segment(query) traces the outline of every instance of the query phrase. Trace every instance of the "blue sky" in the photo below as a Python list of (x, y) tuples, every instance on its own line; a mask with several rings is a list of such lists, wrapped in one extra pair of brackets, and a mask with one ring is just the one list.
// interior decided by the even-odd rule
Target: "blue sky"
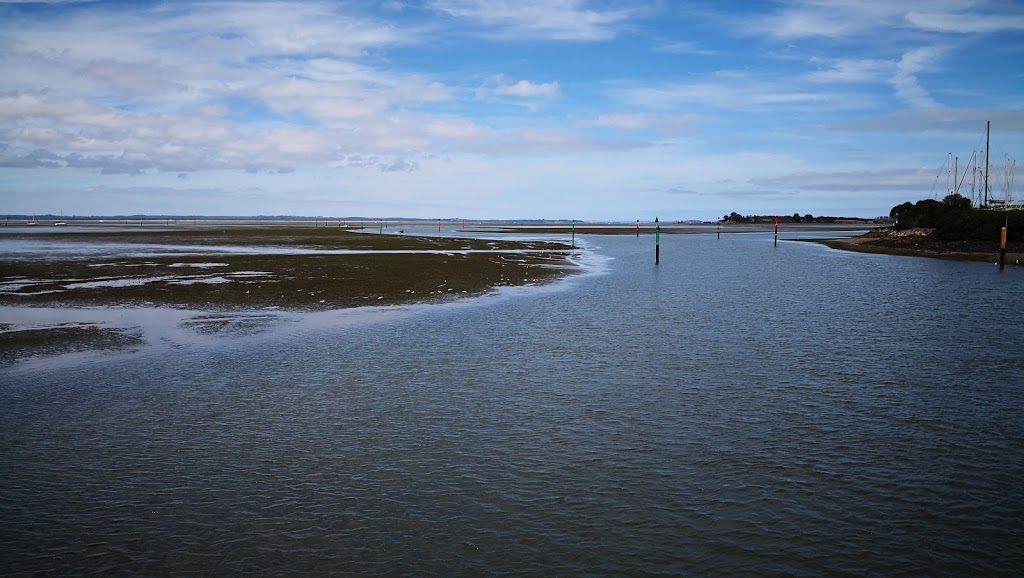
[[(3, 213), (396, 216), (435, 218), (572, 218), (588, 220), (714, 219), (728, 213), (878, 216), (901, 202), (946, 195), (953, 156), (968, 173), (961, 190), (968, 197), (981, 191), (970, 158), (984, 147), (985, 121), (992, 121), (990, 184), (994, 197), (1006, 193), (1007, 166), (1024, 153), (1024, 3), (1014, 0), (791, 0), (758, 2), (642, 0), (366, 0), (355, 2), (0, 2), (0, 209)], [(1022, 199), (1020, 178), (1009, 189)]]

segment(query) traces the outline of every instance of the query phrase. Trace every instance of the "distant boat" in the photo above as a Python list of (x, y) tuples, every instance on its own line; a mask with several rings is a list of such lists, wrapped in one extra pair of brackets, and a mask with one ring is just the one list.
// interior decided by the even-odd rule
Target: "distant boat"
[(54, 226), (65, 226), (67, 225), (66, 221), (60, 220), (61, 221), (56, 221), (54, 224)]

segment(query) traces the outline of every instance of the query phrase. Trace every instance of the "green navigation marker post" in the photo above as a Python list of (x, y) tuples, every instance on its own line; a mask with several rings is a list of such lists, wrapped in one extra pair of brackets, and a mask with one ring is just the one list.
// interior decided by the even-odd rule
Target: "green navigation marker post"
[(655, 229), (656, 251), (656, 264), (660, 263), (660, 227), (658, 218), (656, 216), (655, 223)]

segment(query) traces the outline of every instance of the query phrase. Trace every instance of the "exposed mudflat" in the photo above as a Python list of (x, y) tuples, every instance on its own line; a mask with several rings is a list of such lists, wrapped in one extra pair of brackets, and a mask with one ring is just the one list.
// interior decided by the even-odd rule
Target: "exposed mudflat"
[[(263, 311), (321, 311), (359, 307), (447, 301), (490, 292), (500, 287), (539, 284), (563, 276), (574, 268), (571, 248), (563, 243), (535, 240), (501, 240), (362, 233), (331, 227), (266, 225), (216, 227), (179, 225), (173, 228), (66, 230), (55, 232), (0, 230), (4, 250), (0, 259), (0, 306), (43, 308), (177, 308), (211, 313), (210, 317), (188, 322), (195, 331), (217, 333), (227, 325), (237, 332), (241, 319), (250, 322), (253, 314)], [(77, 320), (70, 315), (43, 323), (0, 323), (0, 365), (30, 356), (136, 347), (142, 341), (134, 328)], [(224, 318), (218, 312), (235, 312)]]
[(565, 273), (572, 265), (567, 260), (572, 250), (564, 244), (542, 241), (492, 240), (354, 233), (336, 228), (308, 227), (251, 227), (82, 232), (45, 234), (3, 235), (7, 239), (37, 245), (52, 243), (43, 250), (7, 253), (0, 261), (0, 305), (161, 305), (224, 309), (278, 308), (308, 310), (427, 301), (467, 294), (479, 294), (499, 286), (537, 283)]

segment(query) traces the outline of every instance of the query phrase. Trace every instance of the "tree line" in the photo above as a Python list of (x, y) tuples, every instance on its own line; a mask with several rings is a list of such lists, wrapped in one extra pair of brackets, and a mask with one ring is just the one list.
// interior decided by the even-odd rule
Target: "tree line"
[(741, 215), (736, 212), (732, 212), (722, 218), (722, 222), (741, 223), (774, 223), (777, 216), (780, 223), (835, 223), (839, 221), (860, 221), (865, 222), (870, 219), (863, 219), (839, 217), (827, 216), (820, 216), (816, 217), (811, 214), (800, 215), (798, 212), (790, 216), (762, 215)]
[(1007, 242), (1024, 242), (1024, 211), (999, 211), (973, 208), (970, 200), (957, 193), (952, 193), (940, 201), (932, 199), (919, 200), (915, 203), (907, 202), (894, 206), (890, 212), (896, 229), (923, 228), (934, 229), (933, 234), (936, 238), (944, 240), (984, 241), (999, 240), (1001, 227), (1007, 226)]

